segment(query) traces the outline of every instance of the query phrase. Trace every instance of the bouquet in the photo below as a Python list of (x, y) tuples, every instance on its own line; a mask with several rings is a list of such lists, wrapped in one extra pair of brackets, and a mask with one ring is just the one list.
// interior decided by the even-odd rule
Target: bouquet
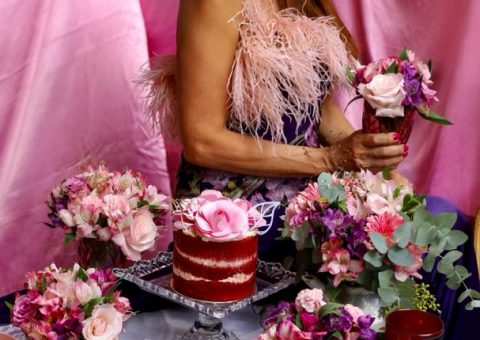
[(109, 271), (91, 269), (84, 270), (76, 263), (72, 269), (58, 268), (53, 264), (41, 271), (27, 274), (26, 294), (17, 296), (14, 304), (11, 308), (11, 323), (20, 328), (30, 339), (83, 339), (87, 340), (100, 339), (117, 339), (123, 327), (123, 322), (132, 314), (128, 299), (120, 296), (119, 292), (115, 290), (116, 286), (116, 277)]
[(401, 52), (400, 57), (387, 57), (366, 65), (360, 65), (355, 69), (348, 69), (348, 76), (358, 95), (354, 99), (365, 98), (363, 121), (363, 130), (370, 133), (387, 132), (399, 132), (401, 142), (406, 143), (411, 132), (415, 112), (419, 113), (425, 119), (438, 123), (448, 125), (452, 123), (443, 117), (432, 111), (430, 107), (433, 102), (438, 101), (435, 90), (429, 88), (433, 83), (431, 79), (432, 65), (431, 61), (425, 63), (417, 59), (414, 52), (406, 49)]
[[(251, 203), (247, 200), (239, 199), (230, 199), (224, 196), (221, 192), (213, 190), (205, 190), (197, 197), (184, 199), (176, 202), (173, 211), (173, 225), (175, 230), (186, 230), (196, 236), (204, 237), (219, 241), (224, 241), (240, 239), (250, 234), (262, 233), (259, 229), (266, 226), (269, 228), (273, 219), (273, 215), (275, 208), (280, 204), (277, 202), (266, 202), (258, 204), (252, 207)], [(264, 217), (271, 219), (268, 225)]]
[(162, 227), (164, 222), (162, 218), (170, 208), (169, 198), (165, 195), (158, 193), (156, 187), (147, 185), (140, 174), (131, 170), (126, 170), (122, 172), (109, 171), (104, 164), (100, 164), (96, 169), (90, 167), (84, 172), (65, 180), (50, 193), (48, 204), (50, 210), (49, 217), (51, 222), (46, 224), (53, 228), (61, 228), (65, 230), (65, 241), (67, 242), (73, 239), (95, 239), (103, 241), (111, 241), (120, 248), (127, 258), (134, 261), (141, 259), (141, 254), (154, 246), (158, 231)]
[(260, 335), (258, 339), (263, 340), (324, 339), (354, 339), (365, 340), (376, 339), (376, 333), (370, 328), (375, 319), (369, 315), (365, 315), (361, 309), (350, 304), (344, 305), (324, 302), (323, 293), (321, 289), (303, 289), (297, 296), (294, 303), (282, 302), (268, 313), (266, 320), (264, 322), (265, 332)]
[(456, 213), (445, 213), (433, 216), (426, 210), (424, 197), (415, 195), (410, 184), (398, 185), (392, 180), (385, 179), (381, 173), (375, 174), (368, 171), (329, 174), (323, 172), (319, 177), (317, 183), (312, 183), (291, 202), (286, 209), (285, 226), (282, 232), (284, 237), (290, 237), (296, 242), (299, 249), (313, 248), (312, 263), (317, 264), (318, 272), (326, 274), (331, 280), (331, 286), (337, 287), (350, 281), (378, 294), (383, 306), (394, 308), (412, 308), (423, 303), (417, 303), (419, 286), (416, 281), (422, 278), (419, 272), (421, 268), (429, 272), (433, 269), (438, 258), (437, 270), (448, 277), (447, 286), (452, 289), (458, 289), (461, 285), (466, 289), (459, 298), (461, 302), (469, 297), (468, 309), (480, 306), (480, 293), (467, 288), (464, 282), (470, 275), (465, 267), (453, 263), (463, 255), (455, 249), (466, 241), (467, 237), (462, 231), (451, 230), (456, 220)]

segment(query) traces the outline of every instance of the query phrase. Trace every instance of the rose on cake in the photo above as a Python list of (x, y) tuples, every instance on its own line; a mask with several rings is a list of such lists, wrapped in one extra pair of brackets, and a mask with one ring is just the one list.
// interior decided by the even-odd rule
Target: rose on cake
[(172, 287), (181, 294), (197, 299), (211, 301), (229, 301), (238, 300), (253, 294), (255, 287), (255, 277), (259, 229), (266, 224), (265, 220), (262, 215), (249, 201), (241, 199), (231, 199), (214, 190), (206, 190), (197, 197), (174, 202), (173, 216), (174, 226), (174, 246)]

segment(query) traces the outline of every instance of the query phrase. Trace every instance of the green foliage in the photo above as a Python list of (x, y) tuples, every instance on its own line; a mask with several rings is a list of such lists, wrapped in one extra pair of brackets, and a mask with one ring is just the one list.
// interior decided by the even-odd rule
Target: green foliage
[(408, 250), (404, 248), (401, 248), (397, 246), (394, 247), (389, 249), (387, 255), (389, 260), (394, 264), (401, 266), (409, 266), (413, 264), (414, 260), (412, 256)]
[(403, 60), (408, 60), (408, 58), (407, 49), (405, 48), (401, 51), (400, 55), (400, 59)]
[(319, 315), (320, 319), (324, 319), (323, 318), (330, 314), (334, 314), (341, 315), (339, 308), (343, 306), (342, 304), (334, 303), (327, 303), (327, 304), (321, 307), (319, 311)]
[(429, 290), (430, 285), (423, 283), (415, 284), (414, 287), (415, 294), (413, 304), (416, 309), (424, 311), (430, 310), (434, 312), (440, 312), (440, 304), (438, 304), (435, 297)]
[(383, 259), (381, 255), (381, 254), (376, 251), (370, 251), (366, 252), (363, 258), (366, 262), (370, 264), (374, 267), (381, 267), (383, 263)]
[(85, 282), (88, 280), (88, 276), (84, 269), (80, 267), (78, 271), (75, 276), (75, 280), (79, 279)]
[(67, 232), (64, 236), (64, 244), (67, 245), (74, 240), (75, 236), (74, 233), (70, 232)]
[(41, 284), (39, 290), (42, 295), (45, 293), (47, 285), (47, 280), (45, 275), (43, 273), (42, 278)]
[(149, 204), (149, 202), (145, 200), (139, 200), (137, 203), (137, 208), (139, 209), (143, 207), (144, 206), (148, 206)]
[(81, 307), (84, 313), (86, 318), (90, 317), (92, 312), (96, 305), (103, 303), (103, 299), (102, 297), (98, 297), (98, 298), (91, 299), (88, 303), (81, 305)]
[(435, 264), (436, 256), (437, 258), (436, 254), (432, 253), (429, 253), (425, 256), (424, 261), (423, 268), (426, 272), (430, 272), (432, 271)]
[(344, 201), (346, 199), (345, 188), (340, 184), (334, 184), (332, 179), (332, 175), (329, 173), (323, 172), (325, 173), (320, 174), (318, 178), (318, 190), (321, 195), (326, 198), (329, 203)]
[(430, 110), (430, 109), (423, 106), (416, 106), (417, 110), (420, 115), (425, 119), (442, 125), (453, 125), (453, 123), (444, 117)]
[(382, 306), (387, 306), (392, 304), (398, 301), (400, 297), (399, 290), (395, 287), (384, 287), (382, 288), (378, 288), (378, 293), (380, 297)]
[(462, 253), (456, 250), (454, 250), (449, 252), (445, 255), (443, 257), (439, 262), (437, 266), (437, 270), (442, 274), (446, 274), (450, 273), (453, 269), (453, 263), (462, 257)]
[(13, 309), (13, 305), (9, 302), (8, 301), (4, 301), (5, 304), (7, 308), (11, 311)]
[(393, 236), (397, 243), (399, 247), (404, 248), (407, 246), (407, 245), (411, 240), (413, 232), (413, 228), (411, 222), (406, 222), (396, 229)]
[(394, 73), (398, 73), (398, 66), (396, 61), (394, 60), (388, 67), (385, 71), (385, 74)]
[(388, 249), (387, 244), (385, 239), (381, 234), (376, 232), (372, 232), (371, 234), (370, 232), (370, 238), (373, 244), (377, 251), (383, 254), (387, 253)]
[(310, 228), (308, 223), (306, 222), (305, 221), (302, 225), (302, 226), (295, 228), (292, 230), (291, 239), (296, 242), (306, 240), (309, 235), (309, 230)]

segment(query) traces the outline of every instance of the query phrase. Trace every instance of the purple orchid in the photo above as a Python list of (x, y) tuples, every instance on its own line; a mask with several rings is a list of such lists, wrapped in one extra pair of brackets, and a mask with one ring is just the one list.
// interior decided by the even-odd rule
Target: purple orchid
[(347, 312), (346, 313), (345, 309), (341, 306), (340, 311), (343, 315), (331, 314), (326, 318), (326, 327), (329, 332), (334, 332), (338, 331), (342, 333), (345, 333), (349, 331), (352, 327), (353, 323), (353, 319), (351, 315)]
[(322, 223), (329, 229), (329, 236), (332, 237), (337, 236), (341, 236), (345, 234), (345, 227), (349, 226), (354, 222), (353, 218), (349, 215), (344, 213), (339, 209), (327, 209), (322, 219)]
[(362, 340), (372, 340), (376, 339), (376, 332), (371, 329), (371, 326), (375, 319), (373, 316), (369, 315), (363, 315), (358, 318), (358, 325), (360, 330), (360, 334), (359, 339)]

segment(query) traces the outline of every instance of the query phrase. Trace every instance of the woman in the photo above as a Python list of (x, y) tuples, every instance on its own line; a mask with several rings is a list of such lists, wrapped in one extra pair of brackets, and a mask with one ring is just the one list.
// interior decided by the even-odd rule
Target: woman
[[(177, 196), (197, 195), (206, 188), (219, 190), (230, 196), (250, 199), (253, 203), (269, 200), (285, 202), (305, 186), (307, 181), (324, 171), (370, 169), (374, 171), (389, 167), (395, 168), (407, 155), (405, 146), (399, 144), (395, 134), (363, 134), (355, 131), (329, 95), (332, 86), (345, 84), (345, 67), (356, 51), (350, 35), (337, 16), (331, 1), (215, 0), (192, 1), (181, 1), (177, 36), (176, 79), (176, 108), (166, 107), (160, 114), (169, 133), (175, 125), (179, 127), (183, 148), (183, 159), (178, 176)], [(158, 84), (156, 98), (164, 99), (165, 89), (165, 61), (153, 75)], [(270, 236), (260, 242), (260, 257), (276, 258), (271, 249), (276, 227)], [(173, 125), (165, 122), (173, 118)]]

